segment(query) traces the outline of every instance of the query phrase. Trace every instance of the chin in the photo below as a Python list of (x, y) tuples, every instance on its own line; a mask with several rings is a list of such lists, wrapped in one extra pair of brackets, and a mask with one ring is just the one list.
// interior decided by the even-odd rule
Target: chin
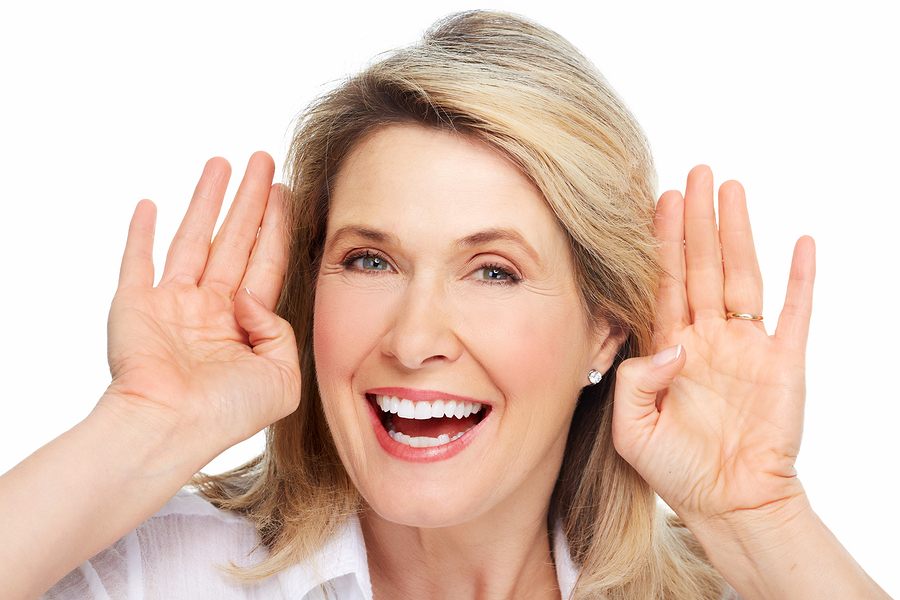
[(381, 519), (397, 525), (419, 528), (442, 528), (451, 527), (475, 520), (490, 510), (488, 494), (472, 488), (466, 481), (462, 481), (459, 490), (444, 481), (434, 485), (419, 485), (414, 489), (401, 489), (397, 486), (380, 487), (375, 490), (362, 492), (365, 507), (378, 515)]

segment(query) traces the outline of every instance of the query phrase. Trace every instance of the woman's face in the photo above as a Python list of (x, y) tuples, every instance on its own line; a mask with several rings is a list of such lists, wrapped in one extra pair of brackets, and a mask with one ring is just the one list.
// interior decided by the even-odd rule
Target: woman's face
[(536, 187), (506, 158), (486, 144), (461, 135), (411, 125), (384, 128), (359, 145), (347, 159), (333, 187), (324, 253), (317, 284), (314, 333), (317, 374), (327, 419), (344, 464), (366, 501), (381, 517), (400, 524), (429, 527), (448, 526), (502, 511), (545, 510), (559, 469), (576, 400), (591, 368), (606, 371), (621, 340), (605, 327), (591, 329), (581, 303), (566, 238)]

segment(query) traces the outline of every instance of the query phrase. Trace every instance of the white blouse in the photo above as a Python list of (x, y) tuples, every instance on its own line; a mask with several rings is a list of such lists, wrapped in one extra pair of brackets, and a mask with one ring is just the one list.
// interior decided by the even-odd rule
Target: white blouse
[[(205, 500), (186, 491), (181, 491), (159, 512), (117, 542), (71, 572), (44, 595), (43, 599), (148, 600), (154, 599), (267, 600), (273, 599), (310, 600), (373, 600), (365, 547), (359, 520), (355, 517), (349, 519), (343, 530), (325, 545), (311, 561), (293, 566), (263, 581), (250, 584), (238, 582), (220, 567), (249, 566), (262, 560), (266, 553), (253, 526), (238, 515), (217, 509)], [(577, 578), (577, 571), (570, 558), (564, 537), (557, 531), (554, 551), (557, 575), (562, 598), (569, 600)]]

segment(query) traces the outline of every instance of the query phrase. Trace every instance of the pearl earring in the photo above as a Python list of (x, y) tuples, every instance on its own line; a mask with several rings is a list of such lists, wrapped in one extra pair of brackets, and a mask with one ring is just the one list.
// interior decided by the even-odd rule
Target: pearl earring
[(589, 380), (592, 385), (595, 385), (601, 381), (602, 377), (602, 373), (599, 372), (591, 368), (588, 375)]

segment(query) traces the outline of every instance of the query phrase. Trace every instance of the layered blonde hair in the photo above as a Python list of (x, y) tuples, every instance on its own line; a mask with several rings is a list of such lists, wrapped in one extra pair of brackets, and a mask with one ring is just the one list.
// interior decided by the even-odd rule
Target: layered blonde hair
[[(597, 322), (604, 320), (629, 332), (616, 362), (649, 353), (656, 310), (655, 300), (660, 269), (650, 227), (656, 194), (654, 167), (646, 138), (628, 109), (596, 68), (562, 37), (534, 23), (509, 14), (478, 11), (454, 15), (436, 23), (418, 43), (384, 57), (315, 102), (298, 121), (287, 163), (292, 198), (289, 217), (292, 236), (289, 265), (277, 312), (294, 326), (304, 382), (299, 410), (268, 428), (265, 454), (244, 467), (222, 475), (197, 477), (198, 490), (220, 507), (242, 513), (257, 527), (270, 558), (242, 575), (259, 579), (310, 557), (359, 507), (361, 501), (341, 462), (325, 420), (315, 375), (312, 332), (315, 285), (325, 237), (331, 185), (349, 153), (371, 133), (394, 124), (415, 124), (454, 131), (488, 143), (509, 156), (542, 193), (569, 239), (585, 310)], [(685, 528), (659, 508), (653, 491), (614, 450), (611, 431), (615, 365), (601, 385), (585, 387), (575, 411), (562, 466), (550, 505), (550, 523), (561, 522), (573, 560), (581, 569), (575, 598), (639, 599), (720, 597), (725, 587)]]

